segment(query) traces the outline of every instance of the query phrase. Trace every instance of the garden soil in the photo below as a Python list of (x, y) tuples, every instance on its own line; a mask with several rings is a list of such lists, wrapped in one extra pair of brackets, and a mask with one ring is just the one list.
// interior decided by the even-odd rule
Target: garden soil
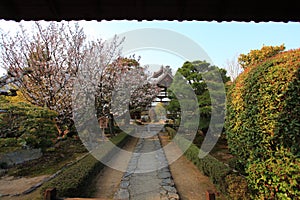
[[(203, 175), (195, 166), (195, 165), (183, 156), (181, 156), (169, 166), (173, 178), (181, 200), (205, 200), (206, 191), (211, 190), (216, 194), (217, 200), (223, 200), (227, 199), (219, 193), (208, 177)], [(112, 199), (119, 186), (123, 173), (123, 172), (107, 167), (105, 167), (95, 179), (93, 197), (103, 199)], [(22, 192), (43, 180), (47, 176), (39, 176), (32, 178), (24, 178), (2, 177), (0, 181), (0, 194), (8, 194)], [(160, 137), (163, 147), (170, 142), (171, 150), (166, 152), (166, 156), (169, 161), (172, 155), (180, 153), (181, 150), (167, 138), (166, 133), (160, 133)], [(38, 193), (37, 191), (28, 195), (11, 197), (0, 197), (4, 200), (21, 200), (34, 199)], [(133, 137), (122, 149), (132, 152), (138, 140), (139, 139)], [(117, 155), (118, 157), (123, 155)]]

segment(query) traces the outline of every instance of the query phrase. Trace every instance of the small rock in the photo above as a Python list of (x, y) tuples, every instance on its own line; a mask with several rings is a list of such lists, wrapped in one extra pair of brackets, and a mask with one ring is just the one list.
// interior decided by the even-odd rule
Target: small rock
[(114, 199), (117, 200), (129, 200), (129, 193), (127, 189), (119, 189), (117, 193), (115, 195)]
[(171, 176), (170, 172), (160, 172), (159, 174), (158, 172), (158, 177), (162, 179), (168, 178), (172, 177)]
[(130, 179), (127, 175), (127, 177), (124, 177), (123, 176), (122, 181), (128, 181)]
[(164, 189), (170, 193), (177, 193), (177, 191), (175, 187), (169, 186), (163, 186), (163, 190)]
[(161, 168), (159, 171), (162, 172), (169, 172), (170, 170), (166, 167)]
[(133, 171), (135, 168), (136, 170), (137, 164), (129, 164), (127, 168), (128, 170)]
[(161, 182), (160, 185), (163, 186), (168, 186), (170, 184), (163, 182)]
[(173, 186), (174, 185), (174, 181), (169, 178), (165, 178), (167, 179), (163, 179), (161, 184), (165, 185), (169, 185)]
[(170, 192), (172, 193), (168, 193), (169, 200), (170, 199), (178, 200), (179, 199), (179, 195), (176, 193)]
[(161, 189), (160, 192), (161, 195), (166, 195), (167, 193), (167, 191), (163, 189)]
[(134, 173), (132, 172), (126, 172), (123, 177), (125, 178), (128, 177)]
[(120, 188), (125, 189), (127, 189), (130, 183), (129, 181), (121, 181), (120, 186)]

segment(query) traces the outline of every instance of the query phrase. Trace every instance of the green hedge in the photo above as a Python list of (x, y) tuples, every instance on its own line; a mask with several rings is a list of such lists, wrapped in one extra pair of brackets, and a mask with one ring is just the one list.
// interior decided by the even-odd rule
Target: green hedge
[(300, 195), (300, 106), (300, 49), (286, 51), (255, 65), (247, 67), (245, 71), (240, 75), (232, 85), (229, 91), (227, 101), (226, 131), (228, 143), (231, 151), (238, 159), (248, 175), (248, 180), (249, 186), (255, 199), (297, 199)]
[[(205, 175), (209, 177), (211, 180), (223, 194), (231, 199), (238, 200), (245, 200), (249, 199), (249, 194), (246, 179), (235, 172), (228, 166), (218, 160), (209, 154), (203, 158), (199, 158), (199, 154), (200, 150), (195, 144), (190, 144), (190, 142), (181, 136), (176, 136), (173, 141), (182, 149), (185, 149), (188, 145), (189, 147), (184, 153), (187, 159), (193, 162), (196, 167)], [(170, 136), (175, 136), (176, 132), (173, 128), (165, 127)]]
[(165, 130), (167, 131), (168, 135), (172, 140), (176, 134), (176, 130), (175, 130), (172, 128), (168, 126), (165, 126)]
[[(11, 143), (14, 139), (17, 146), (25, 145), (34, 148), (45, 148), (52, 145), (57, 135), (57, 129), (55, 125), (55, 118), (57, 115), (54, 111), (50, 111), (49, 109), (42, 107), (35, 106), (24, 102), (12, 103), (2, 98), (0, 99), (1, 109), (6, 111), (0, 114), (0, 138), (12, 138), (10, 139), (2, 139), (1, 146), (5, 146), (4, 142), (6, 141)], [(11, 144), (7, 144), (8, 147)]]
[[(57, 176), (48, 182), (43, 185), (41, 189), (41, 194), (43, 195), (46, 189), (55, 187), (57, 190), (57, 195), (60, 197), (85, 197), (89, 195), (87, 190), (95, 177), (105, 165), (95, 158), (90, 154), (85, 157), (79, 161), (69, 167), (65, 169)], [(123, 146), (124, 144), (130, 136), (124, 133), (121, 133), (110, 140), (116, 145), (119, 146)], [(101, 157), (109, 156), (110, 150), (106, 152), (101, 152)]]

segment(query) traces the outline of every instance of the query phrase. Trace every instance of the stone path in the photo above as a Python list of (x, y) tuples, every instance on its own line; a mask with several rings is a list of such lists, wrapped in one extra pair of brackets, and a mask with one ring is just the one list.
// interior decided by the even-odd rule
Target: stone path
[(127, 170), (124, 174), (121, 181), (119, 188), (115, 195), (114, 199), (117, 200), (128, 200), (126, 199), (135, 200), (178, 200), (179, 198), (174, 182), (169, 169), (167, 160), (159, 139), (157, 135), (146, 138), (140, 138), (136, 146), (128, 165)]

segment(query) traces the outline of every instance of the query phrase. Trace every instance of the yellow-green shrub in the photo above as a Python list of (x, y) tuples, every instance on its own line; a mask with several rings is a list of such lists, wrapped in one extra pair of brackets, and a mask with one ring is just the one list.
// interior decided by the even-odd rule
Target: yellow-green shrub
[(246, 200), (250, 199), (250, 197), (248, 189), (248, 185), (246, 180), (244, 177), (237, 174), (232, 173), (225, 177), (225, 181), (227, 185), (227, 195), (233, 200)]
[[(232, 85), (229, 91), (227, 101), (226, 132), (229, 146), (232, 153), (236, 155), (248, 175), (249, 186), (253, 193), (253, 198), (277, 199), (292, 199), (300, 196), (300, 188), (295, 185), (300, 185), (300, 172), (299, 168), (300, 154), (300, 57), (300, 49), (296, 49), (280, 53), (275, 56), (255, 65), (248, 66)], [(290, 172), (285, 175), (287, 168)], [(285, 164), (279, 160), (285, 160)]]

